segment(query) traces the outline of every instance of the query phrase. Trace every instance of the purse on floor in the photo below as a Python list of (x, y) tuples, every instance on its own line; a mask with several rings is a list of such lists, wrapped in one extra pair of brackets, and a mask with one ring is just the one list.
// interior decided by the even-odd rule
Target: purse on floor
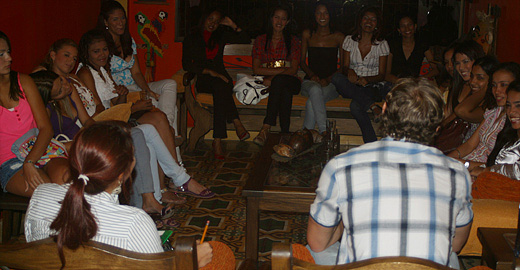
[[(12, 144), (11, 150), (16, 156), (19, 160), (24, 161), (27, 156), (30, 152), (36, 141), (39, 131), (37, 128), (33, 128), (23, 135)], [(41, 157), (35, 164), (40, 167), (46, 165), (51, 159), (56, 158), (67, 158), (68, 154), (64, 145), (59, 141), (53, 138), (50, 142), (45, 152)]]

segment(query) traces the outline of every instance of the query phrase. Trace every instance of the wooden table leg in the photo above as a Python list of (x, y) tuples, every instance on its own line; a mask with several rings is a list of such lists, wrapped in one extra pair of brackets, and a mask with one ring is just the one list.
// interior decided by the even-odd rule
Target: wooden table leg
[(255, 262), (259, 261), (258, 260), (258, 254), (259, 220), (259, 198), (255, 197), (247, 197), (246, 216), (246, 239), (245, 237), (246, 244), (246, 259), (251, 259)]
[(10, 239), (12, 235), (13, 214), (13, 213), (14, 212), (6, 210), (2, 210), (2, 243), (7, 243)]

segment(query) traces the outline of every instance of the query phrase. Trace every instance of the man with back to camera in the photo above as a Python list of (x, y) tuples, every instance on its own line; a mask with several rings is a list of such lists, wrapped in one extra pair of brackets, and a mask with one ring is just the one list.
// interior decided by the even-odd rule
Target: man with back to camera
[(384, 256), (402, 256), (423, 258), (458, 269), (457, 253), (461, 250), (469, 235), (473, 216), (471, 205), (471, 177), (462, 163), (446, 156), (439, 150), (428, 145), (433, 139), (443, 118), (443, 101), (439, 90), (425, 79), (401, 79), (386, 97), (381, 125), (385, 138), (355, 148), (332, 159), (323, 170), (316, 192), (317, 196), (311, 207), (307, 234), (308, 242), (312, 254), (318, 264), (341, 264)]

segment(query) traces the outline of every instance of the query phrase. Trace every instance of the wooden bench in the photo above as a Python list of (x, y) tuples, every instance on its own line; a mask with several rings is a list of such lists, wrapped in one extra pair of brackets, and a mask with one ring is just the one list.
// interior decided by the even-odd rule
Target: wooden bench
[[(194, 150), (197, 143), (208, 131), (212, 129), (213, 123), (212, 113), (213, 101), (212, 95), (207, 93), (198, 93), (194, 87), (196, 78), (195, 74), (190, 73), (180, 70), (174, 77), (178, 79), (182, 77), (182, 83), (185, 89), (179, 91), (184, 93), (185, 103), (186, 107), (179, 107), (180, 115), (187, 109), (190, 113), (194, 121), (194, 126), (190, 132), (187, 147), (188, 152)], [(335, 118), (338, 122), (338, 130), (340, 134), (349, 135), (361, 135), (361, 132), (356, 122), (350, 114), (349, 110), (351, 100), (339, 97), (326, 103), (328, 118)], [(242, 105), (233, 94), (234, 100), (244, 125), (249, 130), (259, 130), (262, 124), (267, 104), (268, 99), (264, 99), (255, 105)], [(236, 81), (236, 75), (239, 73), (252, 74), (251, 64), (244, 60), (240, 57), (250, 57), (252, 48), (252, 44), (230, 44), (225, 46), (224, 52), (224, 56), (234, 56), (237, 61), (247, 63), (243, 66), (235, 64), (226, 64), (226, 69), (232, 78)], [(307, 98), (300, 94), (293, 96), (292, 112), (291, 117), (291, 132), (299, 129), (303, 126), (303, 122)], [(300, 68), (298, 75), (299, 77), (303, 78), (305, 74)], [(271, 128), (274, 131), (279, 131), (279, 126)], [(229, 124), (228, 129), (233, 129), (232, 124)], [(377, 125), (373, 123), (376, 131), (378, 130)], [(181, 130), (186, 130), (181, 127)]]
[[(133, 252), (109, 245), (93, 241), (91, 241), (74, 251), (64, 248), (64, 253), (66, 261), (66, 269), (169, 269), (192, 270), (198, 269), (195, 239), (192, 237), (178, 237), (175, 246), (175, 251), (170, 251), (159, 253), (148, 254)], [(20, 244), (6, 244), (0, 245), (0, 266), (6, 266), (10, 268), (21, 269), (60, 269), (61, 263), (57, 250), (57, 245), (50, 237), (42, 240)]]
[(30, 198), (28, 198), (8, 193), (0, 192), (0, 209), (2, 217), (2, 243), (7, 243), (13, 236), (17, 236), (23, 226), (22, 221), (22, 215), (26, 212), (29, 202)]

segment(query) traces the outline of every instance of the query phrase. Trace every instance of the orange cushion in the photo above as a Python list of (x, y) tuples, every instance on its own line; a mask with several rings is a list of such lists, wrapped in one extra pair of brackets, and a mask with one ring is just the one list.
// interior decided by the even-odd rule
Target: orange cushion
[(484, 172), (479, 175), (477, 179), (472, 186), (472, 195), (474, 199), (493, 199), (520, 202), (520, 181), (512, 179), (497, 173), (491, 172)]
[(306, 247), (300, 244), (292, 244), (292, 249), (293, 257), (301, 260), (306, 262), (313, 263), (314, 265), (315, 261), (310, 252)]

